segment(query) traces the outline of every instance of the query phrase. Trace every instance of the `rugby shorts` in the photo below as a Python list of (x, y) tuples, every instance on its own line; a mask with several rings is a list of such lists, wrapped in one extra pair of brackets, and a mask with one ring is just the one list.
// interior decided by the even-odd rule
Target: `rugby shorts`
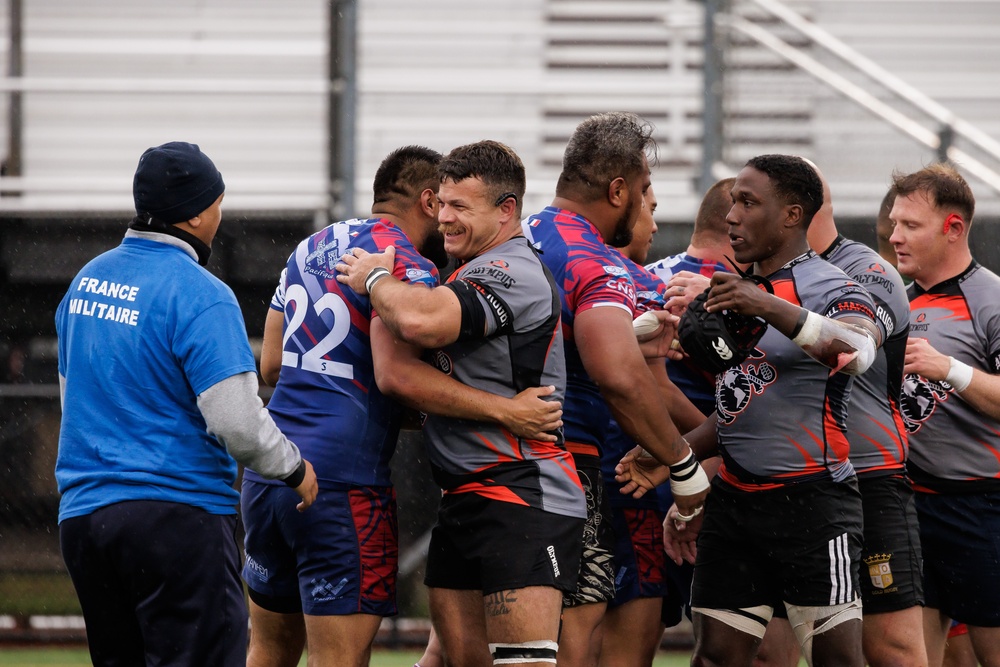
[(319, 493), (313, 505), (305, 513), (295, 510), (300, 497), (286, 485), (272, 485), (244, 480), (240, 502), (246, 532), (245, 543), (246, 561), (242, 572), (252, 600), (263, 608), (279, 613), (303, 612), (308, 615), (329, 616), (359, 613), (386, 616), (395, 615), (398, 554), (398, 541), (395, 490), (391, 487), (354, 487), (321, 481)]
[(864, 539), (860, 568), (861, 595), (866, 615), (893, 612), (924, 604), (919, 529), (913, 491), (908, 481), (900, 475), (885, 475), (873, 477), (862, 475), (857, 478), (864, 512)]
[(461, 590), (479, 590), (485, 595), (532, 586), (548, 586), (563, 591), (575, 590), (580, 558), (584, 519), (544, 511), (537, 508), (487, 498), (471, 492), (443, 495), (437, 523), (432, 530), (424, 582), (428, 587)]
[(779, 600), (792, 605), (812, 607), (834, 606), (855, 600), (859, 593), (858, 568), (861, 550), (863, 521), (861, 499), (855, 477), (840, 483), (829, 481), (810, 481), (762, 491), (747, 492), (736, 489), (715, 477), (706, 503), (705, 516), (698, 539), (698, 553), (694, 571), (691, 606), (715, 609), (737, 609), (763, 605), (772, 606)]
[(956, 621), (977, 627), (1000, 627), (1000, 501), (1000, 492), (967, 494), (944, 494), (916, 493), (916, 500), (923, 557), (924, 590), (926, 607), (937, 609)]
[(564, 596), (563, 607), (572, 607), (590, 603), (611, 602), (615, 596), (615, 571), (613, 559), (616, 539), (611, 510), (600, 466), (599, 456), (574, 452), (575, 465), (585, 493), (587, 508), (587, 516), (583, 540), (583, 551), (580, 564), (578, 584), (575, 590)]
[(613, 554), (613, 563), (615, 574), (615, 595), (608, 607), (614, 607), (639, 598), (663, 597), (668, 593), (666, 569), (666, 556), (663, 546), (663, 520), (666, 514), (656, 509), (617, 507), (612, 509), (613, 526), (617, 539)]

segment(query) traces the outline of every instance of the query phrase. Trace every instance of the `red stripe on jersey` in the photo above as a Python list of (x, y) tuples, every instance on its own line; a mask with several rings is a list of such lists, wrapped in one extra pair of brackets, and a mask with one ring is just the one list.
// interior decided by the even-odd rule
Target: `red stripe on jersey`
[[(950, 311), (947, 316), (935, 318), (939, 320), (953, 320), (964, 321), (971, 320), (971, 315), (965, 297), (960, 295), (940, 295), (925, 293), (915, 298), (911, 303), (911, 312), (929, 308), (938, 308)], [(918, 316), (916, 322), (923, 321)]]
[(587, 455), (592, 456), (599, 457), (600, 453), (597, 446), (590, 444), (571, 441), (566, 441), (565, 446), (567, 451), (573, 454)]
[[(798, 471), (784, 473), (774, 476), (778, 478), (793, 478), (808, 475), (813, 475), (824, 469), (823, 464), (818, 461), (809, 454), (806, 449), (792, 438), (785, 436), (789, 443), (798, 450), (803, 459), (803, 469)], [(809, 435), (818, 446), (822, 449), (823, 443), (818, 437), (803, 426), (803, 430)]]
[(720, 467), (718, 474), (727, 484), (742, 491), (753, 492), (769, 490), (780, 488), (785, 485), (774, 483), (746, 484), (742, 482), (730, 473), (728, 471), (724, 462)]
[[(835, 419), (833, 412), (833, 407), (830, 403), (830, 399), (828, 396), (824, 402), (824, 417), (823, 421), (825, 438), (828, 448), (827, 452), (832, 449), (835, 461), (842, 462), (848, 459), (850, 448), (846, 435), (840, 428)], [(829, 454), (827, 456), (829, 460)]]
[(492, 500), (525, 506), (529, 504), (514, 493), (508, 488), (500, 486), (490, 486), (479, 483), (469, 483), (444, 492), (445, 495), (464, 493), (473, 493)]
[[(895, 423), (897, 431), (894, 431), (869, 415), (869, 420), (887, 435), (889, 439), (895, 446), (895, 451), (883, 446), (879, 441), (860, 432), (856, 432), (856, 435), (863, 438), (869, 442), (882, 454), (883, 464), (865, 467), (863, 470), (856, 467), (858, 473), (876, 470), (885, 470), (902, 468), (906, 457), (907, 442), (905, 433), (897, 410), (893, 405), (894, 420), (900, 420)], [(902, 441), (897, 435), (903, 434)]]
[(772, 286), (774, 290), (774, 294), (786, 301), (795, 305), (801, 305), (799, 298), (795, 289), (795, 285), (794, 280), (790, 279), (779, 279), (772, 282)]

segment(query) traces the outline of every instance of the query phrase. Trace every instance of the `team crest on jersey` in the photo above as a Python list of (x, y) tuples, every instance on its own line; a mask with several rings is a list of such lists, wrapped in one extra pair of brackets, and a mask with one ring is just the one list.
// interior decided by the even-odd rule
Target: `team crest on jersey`
[(614, 276), (625, 276), (629, 274), (626, 269), (619, 266), (614, 266), (604, 265), (603, 270), (608, 274)]
[(864, 559), (868, 568), (870, 579), (874, 588), (885, 590), (892, 586), (894, 580), (890, 565), (892, 554), (875, 554)]
[(904, 377), (900, 398), (900, 411), (905, 425), (909, 433), (914, 433), (918, 431), (926, 420), (933, 414), (938, 401), (945, 401), (952, 386), (945, 382), (933, 382), (915, 374), (909, 374)]
[(320, 240), (317, 245), (316, 249), (305, 258), (304, 265), (304, 270), (311, 274), (317, 275), (326, 279), (336, 279), (336, 274), (335, 267), (343, 253), (340, 250), (339, 243), (335, 240), (330, 243)]
[[(748, 363), (728, 369), (717, 377), (716, 388), (716, 398), (717, 410), (719, 417), (724, 423), (729, 424), (735, 421), (737, 415), (744, 412), (754, 394), (761, 394), (767, 386), (774, 382), (777, 376), (775, 368), (765, 360), (758, 363)], [(759, 359), (763, 356), (758, 350), (754, 350), (750, 356)]]
[(409, 281), (414, 282), (421, 282), (432, 278), (430, 272), (417, 268), (411, 268), (406, 270), (406, 275)]

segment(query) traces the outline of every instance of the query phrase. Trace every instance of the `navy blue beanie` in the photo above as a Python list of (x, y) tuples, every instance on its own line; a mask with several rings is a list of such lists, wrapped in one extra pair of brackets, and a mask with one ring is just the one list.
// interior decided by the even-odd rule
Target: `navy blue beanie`
[(210, 159), (194, 144), (182, 142), (170, 142), (160, 146), (147, 149), (140, 158), (133, 182), (133, 192), (136, 211), (139, 215), (147, 214), (158, 220), (170, 224), (187, 221), (197, 216), (210, 207), (224, 191), (225, 187), (221, 174)]

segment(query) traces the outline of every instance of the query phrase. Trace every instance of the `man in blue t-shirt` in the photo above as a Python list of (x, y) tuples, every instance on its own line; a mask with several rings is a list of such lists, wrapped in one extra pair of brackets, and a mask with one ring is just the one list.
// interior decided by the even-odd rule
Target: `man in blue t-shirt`
[(257, 395), (256, 369), (239, 306), (231, 289), (204, 269), (221, 219), (224, 182), (211, 160), (194, 144), (173, 142), (149, 149), (140, 158), (133, 185), (136, 214), (121, 245), (93, 259), (76, 275), (56, 313), (63, 412), (55, 474), (61, 497), (59, 516), (62, 552), (78, 594), (85, 619), (91, 656), (95, 665), (148, 664), (245, 665), (248, 616), (239, 575), (239, 550), (236, 542), (237, 462), (250, 466), (264, 476), (281, 480), (303, 498), (297, 507), (302, 512), (314, 501), (318, 488), (313, 468), (275, 425)]

